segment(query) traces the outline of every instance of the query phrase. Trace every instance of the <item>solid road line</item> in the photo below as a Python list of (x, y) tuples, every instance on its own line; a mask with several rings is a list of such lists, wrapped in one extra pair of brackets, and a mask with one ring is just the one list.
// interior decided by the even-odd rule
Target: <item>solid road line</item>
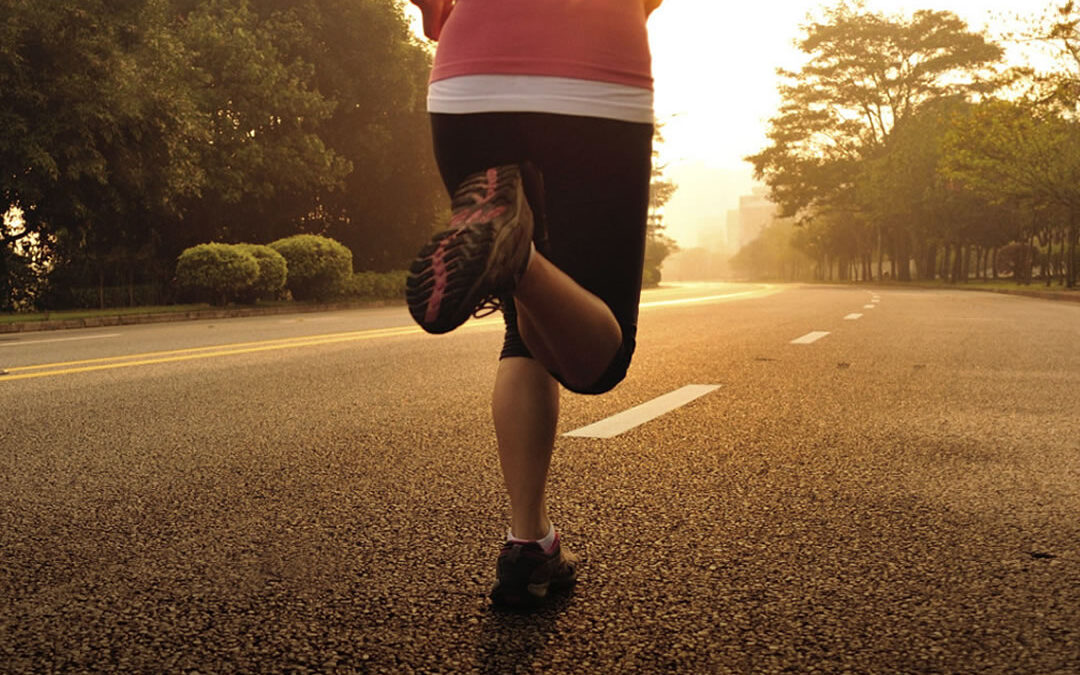
[[(382, 338), (412, 335), (423, 333), (421, 328), (414, 326), (351, 332), (219, 345), (155, 352), (151, 352), (83, 360), (7, 368), (6, 374), (0, 375), (0, 382), (5, 382), (44, 377), (203, 359), (243, 354), (263, 352)], [(501, 325), (501, 321), (472, 322), (469, 328), (480, 328)]]
[(570, 432), (564, 433), (563, 436), (605, 439), (611, 438), (659, 417), (717, 389), (721, 385), (688, 385), (681, 388), (602, 420)]
[[(6, 382), (44, 377), (211, 358), (217, 357), (380, 338), (422, 334), (423, 330), (416, 325), (390, 328), (248, 342), (141, 353), (0, 369), (0, 382)], [(718, 295), (642, 303), (642, 307), (668, 306), (731, 299), (750, 296), (771, 294), (775, 291), (773, 285), (764, 285), (762, 289)], [(470, 321), (461, 328), (502, 327), (502, 319), (487, 319), (480, 321)], [(56, 338), (48, 341), (58, 341), (120, 336), (120, 333), (96, 336), (82, 336), (75, 338)], [(0, 345), (9, 346), (31, 344), (26, 342)]]
[(730, 300), (742, 297), (755, 296), (766, 296), (777, 292), (774, 285), (769, 284), (765, 284), (762, 288), (748, 291), (742, 291), (724, 294), (718, 294), (706, 296), (667, 300), (650, 301), (640, 303), (639, 308), (648, 308), (666, 306), (673, 306), (700, 303)]

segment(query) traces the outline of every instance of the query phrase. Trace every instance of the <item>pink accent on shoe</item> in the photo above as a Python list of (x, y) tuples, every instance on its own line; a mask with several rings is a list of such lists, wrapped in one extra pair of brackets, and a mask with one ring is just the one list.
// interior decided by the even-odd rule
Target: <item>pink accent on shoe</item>
[(425, 313), (425, 322), (432, 323), (437, 319), (445, 293), (447, 285), (447, 271), (445, 259), (446, 247), (459, 232), (470, 225), (485, 218), (495, 218), (507, 211), (507, 207), (503, 205), (490, 209), (477, 208), (459, 213), (456, 217), (460, 217), (454, 228), (455, 232), (442, 239), (431, 257), (431, 266), (434, 283)]
[(425, 317), (425, 321), (430, 324), (437, 319), (442, 300), (444, 296), (447, 282), (447, 272), (444, 257), (444, 247), (449, 237), (442, 240), (432, 256), (432, 271), (434, 278), (434, 285), (427, 306)]

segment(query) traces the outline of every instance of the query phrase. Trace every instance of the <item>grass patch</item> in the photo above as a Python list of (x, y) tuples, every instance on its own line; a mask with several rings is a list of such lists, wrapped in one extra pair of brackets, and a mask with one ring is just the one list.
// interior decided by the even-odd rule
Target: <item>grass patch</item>
[(49, 312), (0, 313), (0, 324), (8, 324), (28, 322), (75, 320), (89, 318), (168, 313), (181, 313), (211, 308), (209, 304), (190, 304), (182, 305), (152, 306), (99, 309), (94, 310), (90, 309), (69, 310)]

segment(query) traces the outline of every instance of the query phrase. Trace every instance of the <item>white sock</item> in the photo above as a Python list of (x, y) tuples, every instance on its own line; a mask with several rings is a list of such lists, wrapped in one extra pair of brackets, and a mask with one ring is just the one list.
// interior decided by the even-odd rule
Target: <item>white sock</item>
[(547, 535), (540, 540), (525, 539), (515, 536), (512, 531), (508, 527), (507, 534), (508, 541), (519, 543), (536, 543), (542, 548), (545, 553), (549, 554), (556, 540), (556, 529), (553, 523), (551, 523)]
[(527, 271), (535, 256), (537, 252), (534, 242), (530, 242), (530, 250), (528, 258), (525, 265), (524, 270)]

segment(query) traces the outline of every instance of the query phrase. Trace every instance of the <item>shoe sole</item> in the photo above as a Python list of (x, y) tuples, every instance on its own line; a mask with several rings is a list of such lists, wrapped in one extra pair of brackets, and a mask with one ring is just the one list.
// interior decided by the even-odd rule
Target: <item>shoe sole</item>
[(410, 268), (406, 286), (406, 297), (413, 319), (429, 333), (439, 334), (451, 331), (466, 321), (478, 305), (493, 294), (511, 292), (516, 278), (499, 285), (499, 274), (507, 269), (517, 269), (524, 260), (516, 260), (532, 236), (532, 217), (524, 195), (520, 169), (511, 165), (488, 170), (468, 177), (453, 195), (450, 228), (437, 234), (420, 252)]
[(518, 592), (512, 592), (496, 588), (491, 591), (490, 598), (494, 607), (508, 609), (528, 609), (538, 607), (553, 594), (564, 591), (576, 585), (576, 575), (570, 580), (527, 585), (524, 593)]
[(542, 583), (530, 583), (525, 585), (523, 592), (521, 586), (499, 583), (492, 590), (489, 595), (494, 607), (502, 609), (530, 609), (538, 607), (552, 594), (567, 590), (576, 585), (578, 578), (578, 567), (580, 560), (578, 556), (571, 553), (564, 553), (568, 563), (572, 564), (572, 573), (567, 577), (558, 577)]

